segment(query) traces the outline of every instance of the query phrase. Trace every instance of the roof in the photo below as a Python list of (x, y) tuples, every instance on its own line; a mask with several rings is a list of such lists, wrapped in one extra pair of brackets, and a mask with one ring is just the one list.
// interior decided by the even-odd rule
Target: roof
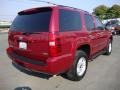
[(40, 9), (44, 8), (42, 9), (49, 8), (56, 8), (56, 7), (64, 9), (68, 9), (72, 10), (81, 11), (85, 13), (90, 13), (86, 11), (81, 9), (68, 6), (60, 5), (52, 5), (54, 6), (50, 6), (40, 7), (32, 8), (25, 10), (19, 12), (19, 13), (27, 11), (30, 11), (36, 9)]

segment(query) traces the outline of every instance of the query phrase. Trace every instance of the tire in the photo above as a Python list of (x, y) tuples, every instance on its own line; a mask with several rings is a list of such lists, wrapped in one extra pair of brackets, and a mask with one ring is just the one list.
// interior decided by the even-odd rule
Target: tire
[(80, 50), (81, 51), (77, 51), (76, 53), (74, 62), (71, 68), (66, 74), (67, 74), (67, 78), (73, 81), (77, 81), (81, 80), (84, 76), (86, 72), (88, 63), (87, 58), (87, 57), (86, 53)]
[(117, 35), (117, 32), (115, 30), (114, 35)]
[(113, 35), (117, 35), (116, 30), (115, 32), (114, 30)]
[(105, 55), (110, 55), (112, 51), (112, 41), (110, 40), (107, 46), (105, 53)]

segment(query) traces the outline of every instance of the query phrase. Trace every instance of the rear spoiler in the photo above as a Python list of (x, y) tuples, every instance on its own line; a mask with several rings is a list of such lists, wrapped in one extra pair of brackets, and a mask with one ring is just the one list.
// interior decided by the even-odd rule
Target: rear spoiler
[(52, 8), (50, 7), (43, 7), (41, 8), (34, 8), (25, 10), (18, 13), (18, 15), (26, 15), (33, 14), (41, 12), (52, 11)]

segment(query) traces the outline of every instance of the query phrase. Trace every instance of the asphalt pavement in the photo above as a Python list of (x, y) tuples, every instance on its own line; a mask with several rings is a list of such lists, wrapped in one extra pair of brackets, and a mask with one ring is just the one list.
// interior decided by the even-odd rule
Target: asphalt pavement
[[(94, 61), (88, 63), (88, 68), (87, 72), (85, 76), (82, 80), (77, 82), (71, 81), (61, 76), (52, 77), (48, 79), (46, 78), (48, 77), (42, 74), (38, 74), (26, 72), (17, 69), (13, 66), (11, 61), (6, 54), (6, 48), (8, 47), (7, 40), (7, 36), (9, 36), (6, 33), (0, 34), (0, 90), (28, 90), (21, 87), (27, 87), (32, 90), (120, 90), (120, 36), (114, 36), (113, 49), (112, 54), (109, 56), (100, 55), (100, 56), (95, 59), (94, 60)], [(23, 89), (20, 89), (21, 88)]]

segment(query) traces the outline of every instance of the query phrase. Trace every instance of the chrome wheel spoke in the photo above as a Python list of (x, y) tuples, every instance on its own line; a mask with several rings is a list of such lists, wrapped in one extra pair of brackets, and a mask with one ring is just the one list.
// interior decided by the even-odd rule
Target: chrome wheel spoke
[(77, 75), (82, 76), (84, 74), (86, 67), (86, 59), (83, 57), (81, 57), (78, 62), (77, 67)]

